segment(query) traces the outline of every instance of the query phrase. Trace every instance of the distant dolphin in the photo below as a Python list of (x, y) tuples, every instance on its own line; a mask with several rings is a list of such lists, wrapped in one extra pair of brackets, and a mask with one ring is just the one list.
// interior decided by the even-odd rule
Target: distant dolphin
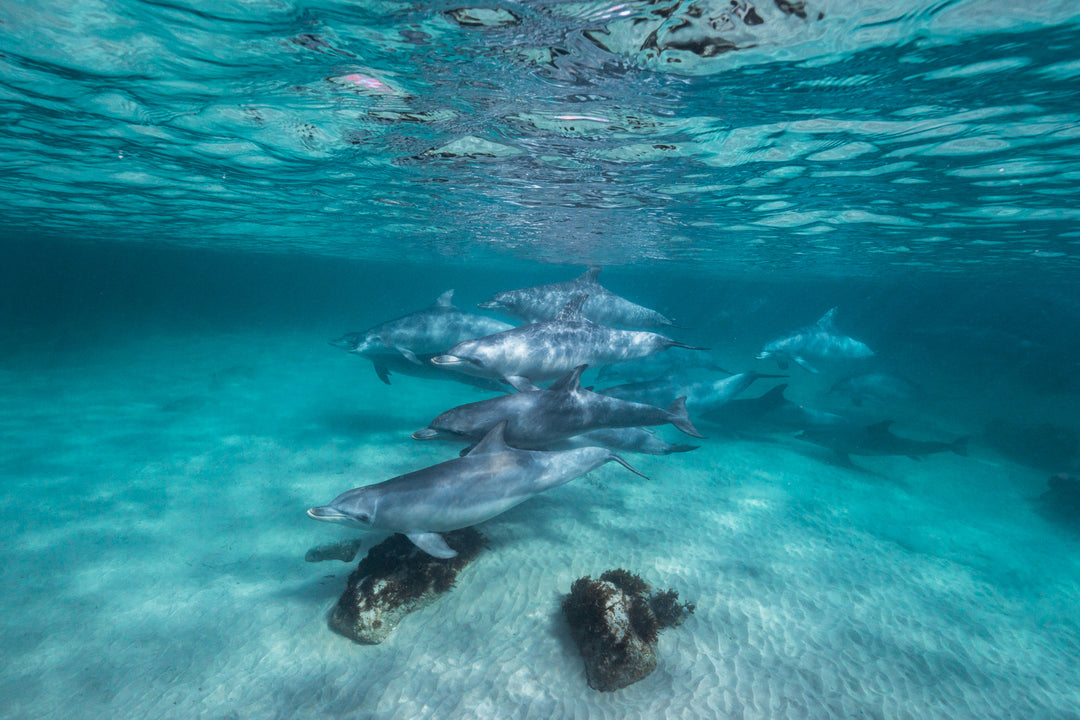
[(884, 372), (870, 372), (850, 376), (834, 384), (829, 392), (847, 396), (853, 405), (861, 407), (864, 403), (883, 404), (889, 402), (905, 402), (923, 394), (918, 385), (900, 376)]
[(501, 332), (482, 338), (460, 342), (442, 355), (432, 359), (433, 364), (477, 376), (510, 381), (516, 377), (524, 377), (535, 382), (557, 378), (579, 365), (601, 365), (645, 356), (674, 347), (698, 349), (652, 332), (623, 330), (596, 324), (583, 318), (581, 309), (588, 296), (579, 293), (572, 298), (553, 320), (535, 323)]
[(851, 422), (848, 418), (834, 413), (805, 407), (792, 401), (783, 396), (788, 384), (779, 384), (760, 397), (732, 400), (719, 407), (700, 413), (703, 418), (734, 431), (759, 432), (788, 432), (800, 430), (830, 428)]
[(838, 308), (834, 307), (822, 316), (814, 325), (803, 328), (789, 335), (769, 342), (757, 356), (757, 360), (774, 357), (781, 369), (787, 369), (790, 360), (809, 372), (817, 374), (818, 370), (807, 361), (807, 357), (827, 359), (842, 358), (858, 359), (871, 357), (875, 354), (867, 345), (853, 338), (838, 334), (834, 326), (834, 319)]
[(439, 415), (425, 428), (412, 434), (416, 440), (448, 439), (469, 441), (479, 439), (501, 422), (506, 422), (505, 441), (512, 446), (527, 449), (541, 449), (559, 441), (591, 430), (648, 426), (670, 423), (683, 432), (696, 437), (702, 437), (694, 427), (687, 414), (685, 398), (679, 398), (666, 410), (650, 405), (628, 401), (595, 393), (581, 387), (580, 378), (587, 366), (581, 364), (544, 390), (528, 384), (519, 384), (520, 393), (483, 400), (456, 407)]
[(552, 320), (574, 295), (583, 293), (589, 296), (583, 308), (583, 316), (597, 324), (636, 328), (655, 328), (675, 325), (672, 321), (656, 311), (636, 304), (609, 291), (597, 282), (600, 267), (593, 267), (574, 280), (524, 288), (496, 293), (492, 298), (479, 304), (479, 308), (495, 310), (528, 322)]
[(350, 333), (330, 343), (351, 352), (370, 357), (391, 355), (404, 357), (416, 365), (424, 364), (419, 355), (442, 352), (461, 341), (485, 336), (511, 329), (511, 325), (492, 318), (463, 312), (452, 304), (453, 289), (444, 293), (428, 308), (386, 322), (359, 333)]
[(710, 380), (690, 381), (677, 377), (673, 377), (643, 382), (623, 384), (600, 390), (602, 394), (631, 401), (650, 404), (656, 404), (666, 398), (685, 395), (687, 407), (692, 408), (694, 412), (710, 412), (729, 402), (752, 384), (756, 379), (786, 377), (779, 375), (767, 375), (751, 371), (737, 374), (725, 378)]
[(518, 450), (508, 447), (504, 440), (505, 423), (500, 423), (467, 455), (375, 484), (347, 491), (327, 505), (308, 509), (308, 515), (314, 519), (345, 524), (355, 527), (404, 533), (420, 550), (439, 558), (450, 558), (456, 555), (439, 533), (474, 525), (496, 516), (544, 491), (564, 484), (610, 461), (618, 462), (636, 474), (645, 477), (609, 449), (593, 447), (554, 452)]
[(889, 420), (867, 426), (850, 423), (828, 428), (817, 428), (805, 430), (796, 437), (828, 448), (850, 463), (849, 455), (904, 455), (916, 460), (928, 454), (950, 451), (963, 456), (967, 455), (968, 438), (963, 437), (951, 442), (922, 441), (901, 437), (892, 433), (889, 428), (893, 421)]

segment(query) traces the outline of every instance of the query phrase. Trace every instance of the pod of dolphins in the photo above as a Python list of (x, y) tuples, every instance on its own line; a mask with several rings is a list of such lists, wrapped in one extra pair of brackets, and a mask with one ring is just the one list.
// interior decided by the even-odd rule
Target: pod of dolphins
[[(704, 351), (644, 328), (677, 327), (669, 318), (608, 291), (597, 282), (598, 268), (592, 268), (575, 280), (500, 292), (478, 307), (502, 312), (528, 324), (515, 327), (492, 318), (463, 312), (452, 304), (452, 290), (443, 294), (429, 307), (357, 333), (350, 333), (330, 344), (371, 360), (381, 381), (390, 384), (390, 372), (461, 382), (505, 394), (449, 409), (411, 436), (416, 440), (440, 439), (469, 443), (459, 457), (382, 482), (345, 491), (328, 504), (308, 509), (309, 517), (365, 529), (404, 533), (420, 550), (442, 559), (457, 555), (439, 534), (483, 522), (549, 489), (565, 484), (611, 461), (643, 477), (614, 450), (663, 455), (693, 450), (698, 446), (668, 444), (645, 428), (669, 423), (691, 437), (702, 438), (690, 419), (690, 411), (719, 423), (770, 430), (801, 430), (803, 439), (829, 447), (845, 459), (850, 454), (902, 454), (914, 457), (950, 449), (963, 455), (966, 439), (946, 444), (911, 440), (890, 433), (887, 421), (867, 427), (836, 414), (805, 408), (783, 398), (784, 384), (753, 400), (735, 399), (757, 379), (784, 377), (751, 372), (691, 382), (673, 376), (615, 386), (598, 392), (581, 386), (581, 375), (590, 367), (621, 367), (673, 348)], [(871, 357), (874, 353), (863, 343), (835, 331), (835, 307), (814, 324), (767, 343), (757, 358), (774, 358), (783, 370), (792, 362), (816, 374), (811, 361)], [(897, 385), (893, 377), (877, 373), (847, 384), (860, 387), (876, 382)], [(544, 389), (535, 383), (554, 380)]]

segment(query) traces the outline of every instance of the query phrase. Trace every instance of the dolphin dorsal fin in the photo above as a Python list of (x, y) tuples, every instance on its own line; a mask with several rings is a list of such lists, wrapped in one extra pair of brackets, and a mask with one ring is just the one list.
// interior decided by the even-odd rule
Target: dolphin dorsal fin
[(575, 293), (562, 309), (556, 315), (554, 320), (564, 322), (579, 321), (583, 321), (582, 308), (589, 295), (585, 293)]
[(453, 308), (452, 298), (454, 293), (454, 289), (450, 289), (441, 294), (434, 302), (432, 306), (446, 308)]
[(598, 276), (601, 270), (600, 266), (592, 266), (575, 280), (576, 283), (586, 285), (596, 284), (598, 281)]
[(759, 400), (770, 405), (778, 405), (785, 400), (784, 393), (788, 385), (786, 384), (780, 384), (775, 386), (763, 395), (759, 397)]
[(890, 426), (893, 424), (894, 420), (887, 420), (876, 423), (867, 426), (867, 431), (873, 435), (879, 435), (888, 434)]
[(508, 422), (507, 420), (502, 420), (484, 436), (482, 440), (474, 446), (467, 456), (496, 453), (503, 452), (509, 449), (504, 438), (505, 432)]
[(588, 368), (587, 363), (576, 367), (550, 385), (547, 389), (554, 392), (573, 392), (581, 389), (580, 380), (583, 372)]
[(822, 328), (831, 328), (834, 324), (834, 320), (838, 307), (833, 307), (828, 311), (817, 321), (816, 325)]

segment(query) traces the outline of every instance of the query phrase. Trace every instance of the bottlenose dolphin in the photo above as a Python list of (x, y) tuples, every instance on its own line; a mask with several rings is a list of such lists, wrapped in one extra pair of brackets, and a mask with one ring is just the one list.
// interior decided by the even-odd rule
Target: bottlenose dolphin
[(685, 444), (670, 444), (649, 429), (637, 427), (630, 428), (615, 428), (595, 430), (571, 437), (547, 447), (551, 450), (594, 446), (605, 447), (611, 449), (653, 455), (664, 455), (692, 451), (701, 446)]
[(701, 438), (687, 414), (685, 397), (679, 398), (666, 410), (653, 406), (601, 395), (581, 387), (580, 378), (587, 366), (581, 364), (546, 389), (538, 389), (530, 383), (520, 382), (516, 385), (521, 392), (455, 407), (439, 415), (426, 428), (416, 431), (412, 436), (416, 440), (445, 439), (469, 441), (479, 439), (501, 422), (506, 422), (505, 439), (510, 446), (527, 449), (541, 449), (566, 438), (596, 429), (638, 427), (670, 423), (686, 434)]
[(583, 316), (597, 324), (639, 328), (655, 328), (675, 325), (672, 321), (656, 311), (636, 304), (609, 291), (597, 282), (600, 267), (593, 267), (574, 280), (524, 288), (496, 293), (492, 298), (479, 304), (479, 308), (496, 310), (528, 322), (539, 322), (553, 319), (574, 295), (585, 294), (589, 296), (583, 308)]
[(870, 372), (847, 377), (833, 385), (829, 393), (847, 396), (853, 405), (861, 407), (864, 403), (883, 404), (889, 402), (905, 402), (923, 394), (918, 385), (897, 375), (884, 372)]
[(786, 377), (779, 375), (767, 375), (751, 371), (732, 375), (726, 378), (711, 380), (690, 381), (677, 377), (672, 377), (643, 382), (631, 383), (615, 386), (601, 390), (602, 394), (631, 401), (650, 404), (656, 404), (664, 398), (679, 396), (685, 396), (687, 406), (695, 412), (710, 412), (729, 402), (752, 384), (756, 379)]
[(701, 350), (652, 332), (623, 330), (596, 324), (583, 318), (581, 309), (588, 296), (579, 293), (550, 321), (536, 323), (504, 331), (482, 338), (460, 342), (441, 356), (433, 358), (432, 364), (472, 375), (510, 381), (516, 377), (524, 377), (535, 382), (557, 378), (579, 365), (601, 365), (645, 356), (675, 347)]
[(511, 325), (492, 318), (463, 312), (452, 304), (453, 289), (444, 293), (428, 308), (386, 322), (359, 333), (350, 333), (330, 343), (347, 351), (370, 357), (390, 355), (404, 357), (416, 365), (424, 364), (419, 355), (438, 353), (464, 340), (476, 338), (511, 329)]
[(544, 491), (564, 484), (610, 461), (617, 462), (636, 474), (645, 477), (609, 449), (593, 447), (556, 452), (527, 451), (510, 448), (504, 441), (505, 421), (492, 429), (468, 455), (371, 485), (343, 492), (328, 505), (310, 508), (306, 513), (314, 519), (345, 524), (355, 527), (403, 533), (420, 549), (438, 558), (450, 558), (456, 555), (439, 533), (474, 525), (496, 516)]
[(401, 355), (380, 354), (365, 356), (371, 362), (378, 377), (384, 384), (391, 385), (390, 376), (394, 373), (435, 380), (457, 382), (493, 392), (505, 393), (508, 389), (505, 385), (494, 380), (461, 374), (437, 367), (430, 363), (431, 359), (441, 353), (415, 355), (421, 361), (419, 365)]
[(786, 432), (818, 428), (828, 428), (849, 423), (849, 419), (838, 414), (806, 407), (793, 402), (783, 396), (788, 384), (779, 384), (758, 398), (736, 399), (700, 414), (706, 419), (735, 431), (762, 432)]
[(781, 369), (787, 369), (790, 360), (812, 373), (817, 374), (818, 370), (807, 361), (807, 357), (826, 359), (848, 358), (855, 359), (867, 358), (874, 355), (873, 351), (865, 344), (853, 338), (838, 334), (834, 326), (834, 320), (837, 308), (833, 307), (813, 325), (803, 328), (789, 335), (769, 342), (757, 356), (758, 360), (774, 357)]
[(828, 428), (815, 428), (805, 430), (796, 437), (831, 449), (839, 456), (850, 463), (849, 455), (904, 455), (916, 460), (928, 454), (950, 451), (962, 456), (967, 456), (968, 437), (963, 437), (951, 442), (920, 441), (901, 437), (892, 433), (889, 428), (893, 421), (889, 420), (866, 426), (852, 422)]

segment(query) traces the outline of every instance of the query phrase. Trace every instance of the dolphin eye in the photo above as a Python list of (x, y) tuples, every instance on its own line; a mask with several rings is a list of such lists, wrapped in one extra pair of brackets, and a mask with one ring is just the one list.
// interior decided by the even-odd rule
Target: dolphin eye
[(366, 513), (360, 513), (354, 516), (357, 521), (363, 523), (370, 523), (371, 519), (370, 515)]

